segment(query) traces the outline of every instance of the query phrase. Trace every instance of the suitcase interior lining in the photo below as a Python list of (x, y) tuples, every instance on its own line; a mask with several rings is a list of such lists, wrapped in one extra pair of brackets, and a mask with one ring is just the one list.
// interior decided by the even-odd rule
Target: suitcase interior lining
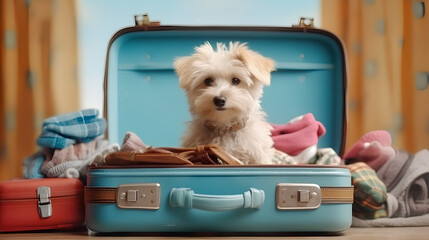
[(214, 46), (219, 42), (239, 41), (248, 43), (249, 48), (275, 60), (277, 71), (273, 72), (271, 86), (265, 87), (261, 104), (268, 117), (268, 121), (278, 124), (283, 124), (297, 116), (310, 112), (326, 126), (327, 132), (319, 141), (319, 148), (331, 147), (339, 154), (342, 148), (344, 123), (344, 94), (345, 84), (342, 79), (344, 78), (343, 53), (336, 40), (324, 35), (307, 32), (282, 32), (239, 30), (241, 31), (201, 30), (195, 31), (189, 30), (155, 31), (134, 32), (118, 36), (110, 47), (108, 59), (108, 100), (108, 131), (111, 142), (121, 142), (126, 131), (134, 131), (145, 143), (156, 147), (165, 146), (179, 147), (181, 136), (190, 118), (186, 98), (183, 90), (179, 88), (178, 79), (174, 71), (173, 62), (175, 58), (192, 54), (194, 47), (208, 41)]

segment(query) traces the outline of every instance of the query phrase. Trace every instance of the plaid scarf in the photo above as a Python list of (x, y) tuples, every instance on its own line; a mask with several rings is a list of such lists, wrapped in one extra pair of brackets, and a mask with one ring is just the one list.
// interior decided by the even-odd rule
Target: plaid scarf
[(42, 132), (37, 140), (37, 144), (42, 147), (57, 149), (62, 149), (73, 144), (80, 142), (88, 142), (103, 134), (106, 128), (106, 121), (101, 118), (97, 118), (99, 111), (96, 109), (86, 109), (78, 112), (65, 114), (52, 117), (45, 120), (42, 127)]
[(354, 186), (354, 192), (353, 215), (360, 218), (372, 219), (382, 217), (386, 217), (385, 203), (387, 198), (387, 190), (385, 185), (377, 176), (376, 172), (364, 162), (357, 162), (352, 164), (347, 165), (351, 173), (352, 178), (352, 182)]

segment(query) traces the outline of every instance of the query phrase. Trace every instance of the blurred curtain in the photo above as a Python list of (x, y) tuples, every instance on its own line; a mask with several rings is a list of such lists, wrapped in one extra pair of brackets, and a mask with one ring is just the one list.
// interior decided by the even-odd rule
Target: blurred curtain
[(75, 1), (47, 0), (0, 0), (0, 30), (1, 34), (0, 45), (0, 165), (0, 180), (4, 180), (22, 176), (22, 162), (25, 157), (31, 155), (37, 150), (36, 139), (40, 133), (43, 120), (48, 117), (62, 113), (76, 111), (79, 107), (77, 68), (76, 16)]
[(382, 129), (387, 130), (391, 133), (394, 147), (412, 152), (424, 149), (429, 149), (429, 91), (428, 87), (429, 75), (429, 0), (321, 0), (322, 12), (322, 28), (329, 30), (341, 38), (345, 45), (348, 59), (349, 74), (348, 93), (348, 112), (347, 149), (365, 133), (374, 130)]

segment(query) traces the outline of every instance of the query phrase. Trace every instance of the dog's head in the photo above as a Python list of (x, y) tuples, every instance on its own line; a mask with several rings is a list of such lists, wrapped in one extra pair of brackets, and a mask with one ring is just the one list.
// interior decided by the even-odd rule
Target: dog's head
[(218, 42), (216, 52), (208, 42), (196, 48), (194, 55), (178, 58), (174, 63), (176, 71), (179, 77), (179, 81), (180, 87), (184, 89), (187, 95), (191, 113), (198, 116), (204, 120), (227, 124), (248, 117), (252, 110), (260, 108), (259, 100), (262, 95), (262, 86), (270, 84), (271, 73), (274, 69), (274, 61), (259, 54), (247, 48), (246, 44), (234, 43), (229, 43), (229, 48), (221, 43)]

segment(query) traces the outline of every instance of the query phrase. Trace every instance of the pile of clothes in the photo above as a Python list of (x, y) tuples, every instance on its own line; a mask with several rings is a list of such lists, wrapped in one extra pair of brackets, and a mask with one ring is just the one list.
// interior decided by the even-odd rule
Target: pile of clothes
[(109, 144), (108, 140), (102, 138), (106, 128), (106, 123), (105, 119), (97, 117), (100, 112), (96, 109), (86, 109), (81, 111), (55, 116), (47, 119), (43, 122), (42, 131), (36, 142), (40, 148), (35, 154), (24, 159), (23, 166), (24, 177), (29, 178), (58, 177), (67, 177), (80, 178), (85, 181), (87, 168), (97, 157), (99, 158), (110, 152), (117, 151), (120, 147), (116, 144)]
[(276, 150), (272, 164), (316, 164), (341, 165), (341, 159), (332, 148), (318, 148), (318, 142), (319, 138), (323, 137), (326, 132), (326, 130), (323, 124), (315, 119), (312, 113), (308, 113), (297, 117), (282, 125), (272, 124), (273, 129), (271, 132), (272, 138), (274, 142), (274, 147)]
[(368, 133), (361, 137), (350, 149), (343, 157), (345, 163), (350, 169), (352, 176), (352, 181), (355, 188), (353, 210), (353, 222), (352, 226), (359, 227), (409, 226), (424, 226), (429, 225), (429, 150), (422, 150), (414, 154), (411, 154), (405, 151), (397, 151), (392, 145), (391, 135), (387, 131), (381, 130), (376, 130)]
[(321, 149), (317, 147), (318, 139), (324, 135), (326, 131), (323, 125), (314, 119), (313, 114), (309, 113), (298, 117), (283, 125), (273, 125), (272, 135), (277, 151), (272, 164), (313, 164), (346, 165), (350, 170), (354, 187), (353, 220), (352, 226), (361, 227), (406, 226), (429, 226), (429, 150), (422, 150), (414, 154), (403, 151), (398, 151), (393, 147), (391, 136), (388, 131), (380, 130), (372, 131), (362, 136), (347, 152), (341, 159), (331, 148)]

